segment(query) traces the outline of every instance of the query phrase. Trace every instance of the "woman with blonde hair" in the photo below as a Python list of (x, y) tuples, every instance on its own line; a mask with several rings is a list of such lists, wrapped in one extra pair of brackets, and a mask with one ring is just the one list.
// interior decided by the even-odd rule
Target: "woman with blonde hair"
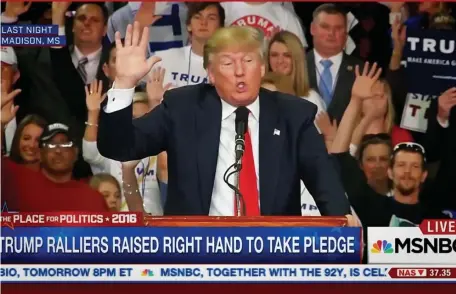
[(326, 105), (318, 93), (310, 88), (305, 55), (305, 50), (299, 38), (294, 34), (288, 31), (281, 31), (274, 36), (269, 43), (268, 49), (266, 53), (266, 60), (267, 72), (274, 72), (289, 77), (292, 84), (293, 85), (294, 95), (307, 99), (316, 105), (317, 105), (319, 111), (326, 110)]
[(106, 173), (101, 173), (93, 176), (89, 183), (90, 187), (96, 190), (102, 194), (110, 211), (117, 212), (121, 211), (121, 188), (119, 183), (115, 177), (110, 174)]
[[(354, 157), (357, 153), (358, 147), (364, 135), (385, 133), (391, 135), (392, 147), (402, 142), (413, 142), (414, 140), (411, 134), (406, 130), (401, 128), (394, 124), (395, 118), (395, 113), (392, 98), (391, 88), (386, 80), (380, 79), (373, 86), (374, 99), (368, 99), (363, 101), (359, 122), (353, 134), (350, 148), (350, 152)], [(375, 113), (376, 115), (369, 118), (367, 116), (368, 113)]]
[[(352, 134), (350, 148), (350, 153), (353, 157), (357, 155), (358, 147), (365, 135), (380, 134), (390, 134), (392, 146), (402, 142), (413, 142), (414, 140), (410, 132), (401, 128), (394, 124), (395, 118), (394, 105), (393, 107), (391, 88), (386, 80), (380, 79), (373, 84), (372, 91), (373, 96), (372, 99), (363, 100), (357, 121), (356, 127)], [(320, 113), (316, 120), (317, 125), (325, 137), (326, 146), (330, 149), (332, 142), (335, 137), (337, 131), (337, 127), (334, 122), (330, 123), (327, 113)]]
[(271, 91), (277, 91), (288, 94), (292, 95), (296, 95), (294, 90), (293, 87), (292, 81), (288, 77), (278, 73), (271, 72), (267, 72), (264, 76), (262, 80), (262, 87)]

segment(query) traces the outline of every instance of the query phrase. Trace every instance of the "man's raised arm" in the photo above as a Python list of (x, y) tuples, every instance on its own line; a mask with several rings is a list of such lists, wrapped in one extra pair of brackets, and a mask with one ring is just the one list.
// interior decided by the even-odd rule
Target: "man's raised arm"
[(124, 44), (122, 44), (119, 31), (115, 34), (116, 50), (116, 77), (112, 88), (108, 92), (107, 103), (100, 115), (98, 139), (98, 149), (103, 156), (120, 161), (126, 161), (138, 159), (157, 154), (166, 149), (168, 126), (168, 114), (166, 103), (164, 103), (142, 118), (133, 120), (132, 113), (132, 104), (134, 89), (138, 82), (150, 71), (154, 64), (161, 60), (157, 57), (146, 58), (149, 32), (147, 27), (141, 31), (139, 23), (135, 22), (134, 26), (130, 25), (127, 28)]

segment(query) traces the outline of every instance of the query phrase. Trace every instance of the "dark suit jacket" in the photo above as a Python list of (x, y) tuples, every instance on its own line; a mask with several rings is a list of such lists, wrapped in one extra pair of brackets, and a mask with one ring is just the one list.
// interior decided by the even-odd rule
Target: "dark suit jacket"
[[(169, 173), (168, 196), (165, 208), (165, 215), (208, 215), (210, 206), (219, 149), (222, 110), (221, 101), (214, 87), (210, 85), (203, 84), (183, 87), (166, 92), (163, 103), (141, 119), (132, 120), (132, 106), (109, 114), (103, 111), (100, 117), (98, 139), (98, 147), (101, 154), (106, 157), (121, 161), (144, 158), (164, 151), (168, 152), (168, 169)], [(341, 216), (350, 213), (349, 204), (344, 192), (339, 176), (326, 150), (323, 140), (314, 126), (314, 119), (317, 109), (312, 103), (296, 97), (262, 89), (259, 94), (260, 104), (259, 139), (259, 166), (261, 215), (301, 215), (300, 190), (300, 179), (302, 179), (314, 198), (323, 215)], [(274, 135), (274, 129), (280, 130), (280, 135)]]
[[(73, 64), (71, 60), (70, 49), (66, 47), (60, 49), (42, 48), (20, 48), (16, 50), (18, 58), (18, 64), (21, 75), (16, 87), (23, 90), (15, 102), (20, 106), (17, 117), (19, 121), (28, 114), (37, 114), (46, 119), (49, 123), (58, 122), (64, 123), (72, 127), (77, 140), (78, 145), (81, 146), (87, 117), (87, 111), (85, 97), (84, 84)], [(80, 157), (74, 169), (74, 174), (76, 178), (87, 178), (91, 173), (90, 166), (82, 160), (82, 152), (80, 152)], [(107, 80), (102, 71), (100, 63), (97, 78), (103, 80), (107, 89)]]
[(437, 206), (441, 209), (447, 209), (456, 210), (456, 175), (455, 171), (456, 163), (456, 107), (453, 107), (450, 112), (449, 125), (447, 128), (443, 128), (437, 121), (438, 106), (438, 100), (434, 99), (431, 103), (428, 113), (428, 127), (422, 143), (426, 151), (426, 156), (428, 161), (440, 161), (439, 169), (436, 175), (430, 196), (429, 202)]
[[(339, 69), (337, 81), (335, 86), (332, 100), (329, 106), (327, 104), (327, 111), (330, 117), (336, 119), (339, 124), (345, 111), (349, 103), (351, 95), (351, 91), (355, 78), (355, 66), (358, 65), (362, 68), (362, 61), (354, 57), (348, 55), (344, 53), (341, 64)], [(314, 52), (312, 49), (307, 55), (307, 63), (310, 86), (318, 92), (319, 90), (315, 65), (315, 59)]]

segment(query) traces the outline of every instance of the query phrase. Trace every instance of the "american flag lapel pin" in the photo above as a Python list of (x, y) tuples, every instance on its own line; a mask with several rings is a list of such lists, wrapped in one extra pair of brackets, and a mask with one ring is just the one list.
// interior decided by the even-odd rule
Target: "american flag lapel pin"
[(281, 136), (280, 135), (280, 130), (276, 129), (274, 129), (273, 135)]

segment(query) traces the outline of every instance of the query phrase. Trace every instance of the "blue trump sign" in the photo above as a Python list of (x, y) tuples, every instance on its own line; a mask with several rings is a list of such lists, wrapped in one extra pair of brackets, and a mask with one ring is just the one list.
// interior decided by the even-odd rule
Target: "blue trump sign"
[(427, 111), (432, 101), (438, 98), (443, 92), (452, 87), (456, 86), (456, 32), (451, 31), (433, 30), (411, 30), (407, 32), (407, 43), (404, 49), (404, 56), (407, 62), (406, 71), (408, 92), (401, 122), (401, 127), (414, 131), (424, 133), (427, 129)]

